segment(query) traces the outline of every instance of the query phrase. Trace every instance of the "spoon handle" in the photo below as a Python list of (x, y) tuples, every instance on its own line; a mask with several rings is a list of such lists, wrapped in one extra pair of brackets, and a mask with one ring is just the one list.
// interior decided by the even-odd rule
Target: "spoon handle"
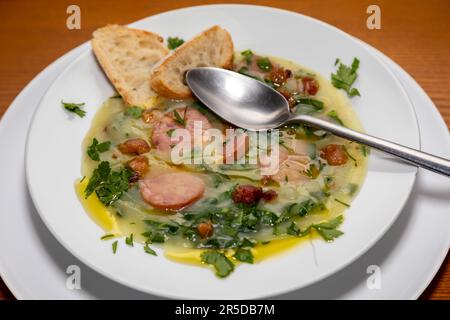
[(307, 115), (294, 115), (288, 121), (288, 123), (302, 123), (331, 133), (342, 138), (363, 144), (398, 157), (406, 161), (414, 164), (418, 166), (446, 176), (450, 176), (450, 161), (446, 159), (439, 157), (414, 149), (376, 137), (356, 131)]

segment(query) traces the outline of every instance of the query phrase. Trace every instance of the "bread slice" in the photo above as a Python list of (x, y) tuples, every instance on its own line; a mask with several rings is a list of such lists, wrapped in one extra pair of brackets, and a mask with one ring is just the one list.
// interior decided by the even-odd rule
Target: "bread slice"
[(184, 80), (185, 72), (194, 67), (198, 67), (211, 66), (223, 68), (231, 68), (233, 61), (233, 43), (230, 34), (224, 29), (218, 26), (214, 26), (179, 47), (158, 66), (152, 72), (150, 83), (153, 90), (162, 96), (174, 99), (185, 99), (191, 97), (191, 92), (186, 84)]
[(147, 31), (139, 30), (117, 25), (108, 25), (93, 32), (92, 47), (99, 62), (107, 76), (127, 104), (147, 107), (155, 94), (151, 89), (149, 84), (151, 68), (170, 52), (163, 43), (163, 38), (156, 34)]

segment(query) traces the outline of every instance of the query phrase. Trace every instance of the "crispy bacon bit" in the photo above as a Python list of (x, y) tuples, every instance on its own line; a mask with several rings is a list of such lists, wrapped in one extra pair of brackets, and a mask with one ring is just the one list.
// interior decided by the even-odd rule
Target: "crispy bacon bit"
[(288, 101), (289, 105), (291, 108), (295, 106), (296, 104), (296, 102), (294, 98), (292, 93), (289, 92), (289, 91), (282, 87), (281, 87), (277, 89), (286, 99)]
[(329, 165), (334, 166), (342, 165), (346, 163), (348, 159), (348, 157), (343, 148), (342, 145), (333, 144), (329, 144), (320, 150), (320, 157), (326, 160)]
[(214, 228), (210, 221), (201, 223), (197, 226), (197, 230), (201, 238), (207, 238), (211, 236), (212, 236)]
[(292, 74), (291, 70), (282, 68), (283, 67), (277, 67), (279, 68), (274, 68), (268, 75), (266, 79), (278, 86), (279, 86), (283, 85), (286, 81), (286, 80), (292, 76)]
[(317, 92), (319, 88), (319, 85), (315, 79), (310, 77), (304, 77), (303, 79), (302, 77), (303, 91), (303, 92), (308, 94), (311, 95), (316, 95)]
[(150, 151), (150, 147), (148, 143), (144, 140), (139, 138), (133, 138), (135, 139), (130, 139), (120, 144), (119, 144), (118, 148), (123, 154), (138, 155), (149, 152)]
[(269, 202), (272, 201), (277, 198), (278, 195), (276, 191), (272, 190), (267, 190), (262, 193), (262, 198), (265, 202)]
[(251, 205), (255, 204), (261, 199), (262, 195), (262, 188), (251, 185), (238, 185), (234, 190), (231, 196), (233, 201), (236, 203)]
[(134, 173), (137, 173), (139, 177), (143, 176), (148, 172), (149, 168), (149, 162), (147, 157), (142, 155), (136, 157), (132, 159), (127, 163), (130, 168), (131, 169), (132, 169)]

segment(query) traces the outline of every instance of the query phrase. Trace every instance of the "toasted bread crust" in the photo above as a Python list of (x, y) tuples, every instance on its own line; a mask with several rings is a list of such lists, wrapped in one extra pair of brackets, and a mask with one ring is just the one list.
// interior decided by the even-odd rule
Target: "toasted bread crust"
[(93, 38), (91, 42), (94, 53), (107, 76), (118, 92), (127, 104), (131, 105), (146, 106), (154, 94), (149, 88), (150, 74), (151, 68), (165, 56), (170, 52), (164, 45), (162, 37), (154, 33), (142, 30), (134, 29), (116, 25), (108, 25), (94, 31)]
[(186, 71), (193, 67), (202, 66), (213, 66), (227, 69), (232, 68), (234, 47), (230, 34), (224, 29), (218, 26), (215, 26), (203, 32), (184, 44), (178, 48), (170, 55), (157, 67), (156, 66), (151, 75), (150, 85), (155, 92), (162, 96), (174, 99), (187, 99), (192, 97), (192, 93), (184, 83), (184, 75)]

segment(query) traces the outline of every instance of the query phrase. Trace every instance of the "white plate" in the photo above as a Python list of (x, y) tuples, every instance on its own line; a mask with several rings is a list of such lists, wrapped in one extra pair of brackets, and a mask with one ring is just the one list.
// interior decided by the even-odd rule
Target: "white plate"
[[(86, 49), (85, 45), (70, 52), (40, 73), (21, 93), (14, 101), (0, 123), (0, 145), (9, 152), (2, 157), (0, 169), (0, 222), (0, 275), (17, 298), (22, 299), (112, 299), (135, 298), (147, 299), (156, 297), (137, 292), (108, 280), (79, 261), (69, 253), (50, 235), (40, 219), (28, 195), (24, 178), (24, 149), (26, 132), (31, 120), (31, 115), (48, 86), (67, 65), (82, 51)], [(283, 296), (285, 298), (366, 299), (413, 299), (418, 297), (432, 279), (447, 253), (450, 240), (448, 208), (450, 204), (448, 180), (426, 171), (419, 171), (418, 180), (408, 203), (399, 218), (380, 241), (357, 261), (338, 273), (316, 284)], [(386, 57), (379, 55), (397, 74), (405, 86), (416, 108), (421, 132), (422, 150), (446, 157), (450, 157), (450, 141), (447, 128), (437, 110), (421, 88), (407, 73)], [(369, 290), (366, 285), (366, 267), (372, 264), (378, 265), (382, 271), (382, 286), (380, 290)], [(81, 267), (81, 290), (68, 290), (66, 286), (66, 268), (73, 264)], [(424, 231), (432, 232), (433, 236), (424, 236)]]
[[(116, 281), (145, 292), (172, 297), (195, 298), (257, 298), (281, 293), (308, 285), (333, 273), (352, 262), (374, 244), (394, 221), (407, 199), (415, 178), (416, 168), (386, 159), (372, 157), (367, 179), (359, 195), (348, 212), (343, 228), (345, 235), (331, 245), (317, 240), (310, 246), (301, 246), (282, 256), (254, 265), (242, 265), (227, 279), (218, 279), (209, 270), (170, 262), (163, 257), (155, 258), (147, 256), (141, 248), (119, 248), (119, 254), (112, 255), (109, 242), (98, 241), (103, 232), (83, 213), (83, 209), (73, 191), (73, 182), (80, 176), (81, 142), (97, 109), (113, 90), (96, 63), (92, 52), (84, 53), (60, 75), (44, 96), (36, 113), (29, 132), (26, 160), (27, 179), (32, 198), (44, 222), (56, 238), (72, 253), (89, 266)], [(231, 32), (238, 49), (250, 48), (258, 52), (283, 57), (300, 62), (325, 75), (334, 71), (333, 62), (337, 56), (349, 63), (355, 55), (361, 60), (360, 78), (357, 83), (363, 97), (354, 101), (354, 105), (367, 132), (414, 147), (418, 147), (418, 130), (413, 110), (407, 97), (398, 81), (379, 59), (353, 38), (321, 22), (299, 15), (274, 9), (246, 6), (212, 6), (184, 9), (148, 18), (135, 26), (154, 31), (166, 37), (174, 34), (188, 39), (211, 24), (220, 24)], [(69, 117), (60, 107), (60, 100), (86, 102), (88, 116), (82, 119)], [(282, 25), (285, 30), (299, 30), (297, 35), (302, 42), (293, 42), (290, 34), (274, 29), (272, 25)], [(269, 19), (275, 23), (269, 25), (265, 22)], [(243, 21), (253, 21), (244, 26)], [(310, 44), (305, 51), (304, 43)]]

